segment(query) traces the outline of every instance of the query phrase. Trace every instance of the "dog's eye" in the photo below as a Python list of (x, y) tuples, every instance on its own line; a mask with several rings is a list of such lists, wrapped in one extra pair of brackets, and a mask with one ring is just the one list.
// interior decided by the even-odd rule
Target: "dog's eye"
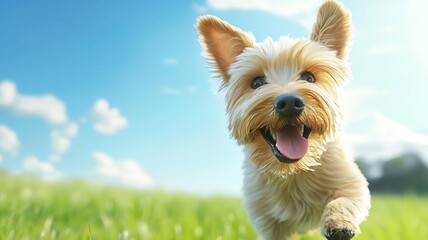
[(262, 85), (266, 84), (266, 82), (265, 77), (262, 76), (260, 77), (261, 76), (257, 77), (254, 79), (253, 80), (251, 83), (251, 87), (252, 89), (256, 89), (262, 86)]
[(312, 73), (311, 73), (307, 71), (306, 71), (302, 73), (301, 74), (299, 79), (302, 80), (312, 83), (316, 82), (315, 81), (315, 78)]

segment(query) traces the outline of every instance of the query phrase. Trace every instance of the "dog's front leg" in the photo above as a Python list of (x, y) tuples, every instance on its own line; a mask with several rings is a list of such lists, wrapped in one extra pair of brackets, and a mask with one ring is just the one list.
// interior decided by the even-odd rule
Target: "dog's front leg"
[(366, 213), (367, 206), (365, 206), (363, 199), (352, 199), (344, 197), (340, 197), (330, 201), (326, 206), (321, 220), (321, 231), (324, 236), (329, 240), (348, 240), (360, 233), (359, 224), (364, 220)]
[(255, 224), (256, 230), (258, 234), (261, 238), (263, 240), (292, 240), (291, 236), (293, 231), (288, 221), (284, 221), (280, 222), (276, 219), (269, 217), (261, 217), (263, 218), (258, 218)]

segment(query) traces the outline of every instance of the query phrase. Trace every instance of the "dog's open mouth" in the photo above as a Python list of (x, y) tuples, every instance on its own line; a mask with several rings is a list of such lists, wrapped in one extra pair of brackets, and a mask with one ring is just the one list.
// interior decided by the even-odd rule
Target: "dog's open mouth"
[(259, 129), (262, 135), (266, 141), (271, 147), (273, 153), (281, 163), (293, 163), (301, 159), (307, 153), (308, 149), (308, 139), (312, 129), (304, 125), (297, 126), (287, 125), (279, 129), (273, 129), (272, 127), (268, 126)]

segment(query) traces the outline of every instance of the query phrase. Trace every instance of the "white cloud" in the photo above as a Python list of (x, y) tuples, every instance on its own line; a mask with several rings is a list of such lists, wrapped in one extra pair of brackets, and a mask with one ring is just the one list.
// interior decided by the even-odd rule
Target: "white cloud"
[(70, 144), (71, 144), (69, 139), (61, 134), (57, 131), (53, 131), (51, 134), (52, 147), (55, 153), (57, 154), (61, 154), (65, 152), (69, 148)]
[(203, 14), (207, 13), (207, 7), (196, 3), (193, 3), (192, 6), (193, 10), (198, 14)]
[(92, 119), (94, 123), (94, 129), (98, 132), (104, 134), (113, 134), (119, 130), (127, 126), (127, 120), (125, 117), (121, 116), (120, 111), (116, 108), (111, 108), (107, 100), (103, 99), (98, 99), (95, 103), (92, 109)]
[(355, 157), (362, 157), (369, 160), (388, 159), (394, 156), (407, 152), (415, 152), (420, 154), (424, 159), (428, 160), (428, 133), (424, 134), (415, 131), (406, 126), (386, 117), (379, 113), (375, 113), (370, 116), (373, 123), (371, 127), (367, 131), (363, 132), (345, 135), (344, 139), (347, 147), (351, 150), (352, 155)]
[(16, 86), (13, 82), (6, 80), (0, 83), (0, 106), (8, 106), (12, 104), (16, 97), (17, 93)]
[(311, 29), (315, 18), (317, 9), (318, 9), (322, 2), (322, 0), (207, 0), (207, 3), (211, 8), (223, 10), (231, 9), (252, 10), (258, 10), (268, 12), (272, 14), (289, 18), (298, 22), (304, 26), (308, 29)]
[(50, 135), (51, 141), (51, 145), (53, 152), (49, 157), (50, 162), (51, 161), (59, 161), (62, 155), (63, 154), (70, 148), (71, 144), (71, 139), (76, 137), (78, 133), (79, 127), (80, 126), (76, 123), (72, 122), (68, 122), (68, 123), (62, 125), (55, 128), (57, 130), (53, 130)]
[(55, 128), (57, 129), (52, 131), (50, 136), (51, 140), (51, 145), (53, 152), (50, 156), (49, 159), (51, 161), (59, 161), (61, 157), (62, 153), (63, 154), (70, 148), (71, 144), (71, 139), (77, 136), (79, 128), (79, 125), (73, 122), (69, 122), (65, 124), (64, 124)]
[(149, 175), (143, 171), (143, 170), (135, 160), (122, 160), (118, 161), (114, 159), (108, 155), (102, 152), (92, 152), (92, 158), (96, 161), (97, 165), (97, 171), (100, 175), (111, 178), (114, 181), (119, 180), (123, 184), (133, 187), (142, 188), (146, 188), (152, 186), (153, 181)]
[(66, 107), (64, 103), (53, 95), (49, 94), (38, 96), (23, 95), (18, 93), (16, 85), (10, 81), (6, 80), (0, 83), (0, 106), (10, 111), (20, 115), (27, 116), (32, 116), (41, 118), (47, 121), (52, 124), (62, 124), (67, 122), (68, 118), (66, 112)]
[(16, 84), (9, 80), (5, 80), (0, 83), (0, 107), (22, 116), (38, 117), (52, 124), (54, 129), (51, 134), (51, 143), (54, 153), (49, 159), (54, 159), (59, 160), (61, 154), (63, 154), (69, 147), (71, 143), (71, 138), (77, 137), (79, 125), (68, 120), (65, 103), (53, 95), (48, 94), (37, 96), (20, 94), (17, 90)]
[(72, 138), (77, 136), (79, 130), (79, 126), (78, 124), (73, 122), (69, 122), (63, 126), (62, 133), (67, 137)]
[(3, 156), (1, 154), (0, 156), (0, 162), (4, 161), (3, 160)]
[(66, 109), (65, 104), (60, 100), (52, 95), (48, 94), (41, 96), (30, 96), (18, 95), (11, 107), (13, 111), (19, 114), (38, 117), (44, 119), (53, 124), (61, 124), (67, 122)]
[(24, 159), (23, 165), (25, 170), (39, 175), (45, 179), (48, 180), (56, 180), (61, 177), (61, 173), (53, 167), (53, 165), (47, 162), (40, 161), (40, 160), (33, 156), (29, 156)]
[(19, 140), (15, 132), (9, 128), (3, 125), (0, 125), (0, 150), (14, 154), (17, 153), (18, 147), (19, 149), (20, 144)]
[(361, 107), (366, 104), (370, 103), (373, 98), (383, 96), (389, 93), (388, 90), (382, 90), (376, 89), (370, 86), (359, 86), (361, 87), (346, 88), (344, 98), (345, 126), (346, 130), (352, 125), (367, 126), (357, 133), (352, 133), (345, 131), (344, 139), (345, 145), (353, 157), (362, 157), (369, 160), (384, 160), (408, 152), (416, 152), (420, 154), (428, 160), (428, 135), (419, 134), (407, 127), (393, 120), (386, 117), (380, 113), (375, 111), (369, 107)]
[(163, 61), (164, 64), (167, 65), (176, 65), (178, 64), (178, 60), (174, 58), (165, 58)]
[(37, 157), (31, 156), (24, 158), (24, 169), (30, 171), (39, 171), (45, 173), (51, 173), (55, 171), (55, 168), (49, 163), (40, 161), (36, 158)]
[[(345, 132), (344, 139), (345, 145), (353, 157), (361, 157), (370, 160), (385, 160), (398, 155), (408, 152), (414, 152), (418, 153), (428, 161), (428, 134), (421, 134), (404, 125), (397, 122), (370, 108), (372, 99), (388, 94), (388, 90), (382, 90), (376, 89), (370, 86), (359, 86), (361, 87), (346, 88), (344, 96), (345, 126)], [(350, 132), (349, 130), (351, 125), (360, 127), (359, 132)]]

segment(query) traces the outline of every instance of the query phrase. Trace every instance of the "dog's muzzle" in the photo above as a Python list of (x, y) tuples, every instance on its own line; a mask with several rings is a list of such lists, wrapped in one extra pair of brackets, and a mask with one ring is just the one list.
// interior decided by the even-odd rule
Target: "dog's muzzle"
[[(266, 126), (259, 129), (261, 134), (270, 146), (275, 157), (282, 163), (294, 163), (304, 157), (307, 153), (309, 144), (308, 139), (311, 132), (311, 128), (303, 124), (294, 125), (292, 124), (287, 124), (280, 128), (274, 128), (270, 126)], [(274, 108), (277, 114), (286, 120), (296, 119), (303, 111), (305, 106), (304, 100), (300, 95), (292, 93), (288, 93), (278, 96), (274, 103)]]

